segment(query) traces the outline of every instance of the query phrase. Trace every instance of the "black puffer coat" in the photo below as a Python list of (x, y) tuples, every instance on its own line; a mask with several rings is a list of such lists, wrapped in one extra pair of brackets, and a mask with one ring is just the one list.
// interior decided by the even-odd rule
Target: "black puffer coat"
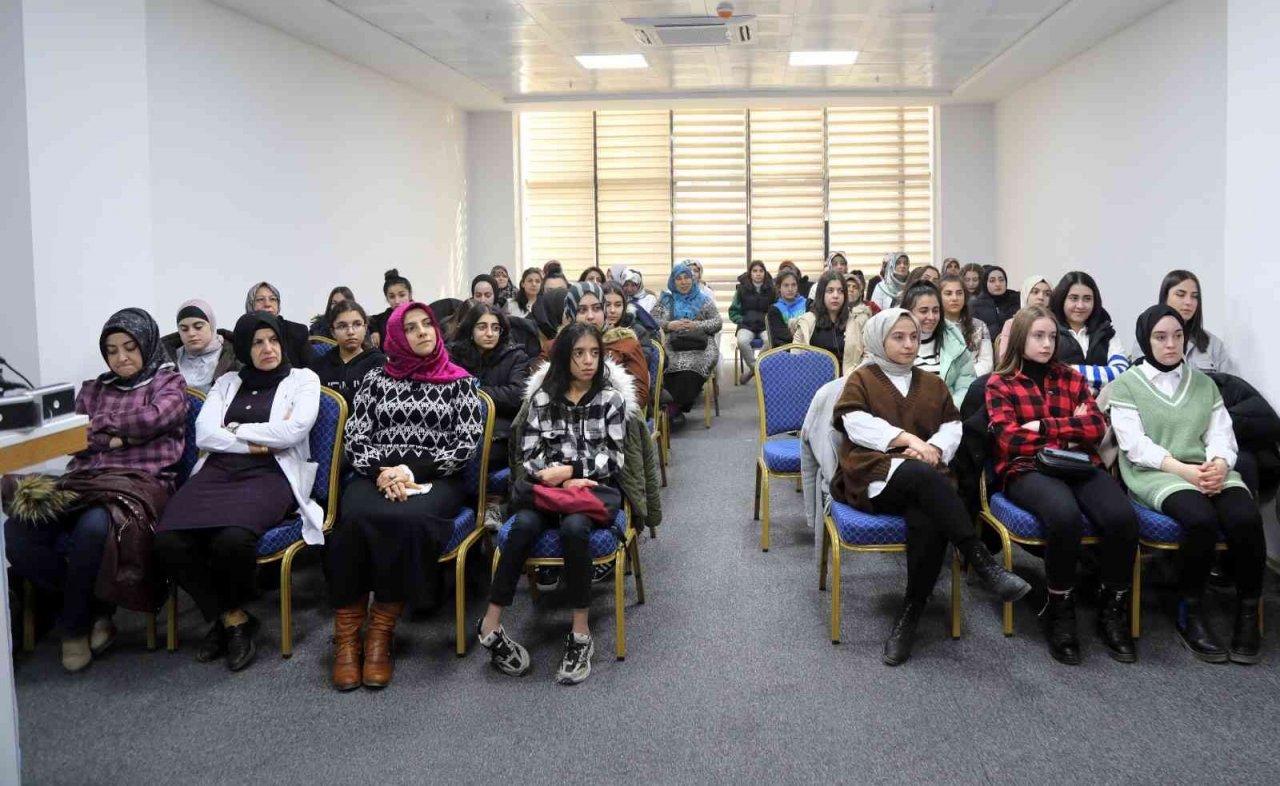
[(757, 290), (750, 279), (750, 272), (739, 275), (733, 306), (730, 310), (730, 319), (736, 322), (739, 328), (746, 329), (756, 333), (763, 332), (766, 328), (766, 319), (769, 309), (777, 299), (773, 283), (767, 275), (761, 288)]
[(1214, 372), (1207, 375), (1217, 384), (1224, 403), (1231, 418), (1240, 451), (1252, 453), (1258, 463), (1258, 500), (1264, 501), (1275, 495), (1280, 482), (1280, 416), (1265, 398), (1250, 383), (1239, 377), (1224, 373)]
[(521, 347), (510, 343), (498, 347), (487, 353), (481, 354), (472, 341), (458, 340), (449, 346), (450, 358), (478, 379), (480, 383), (480, 389), (494, 400), (497, 419), (510, 421), (517, 413), (523, 403), (525, 384), (528, 376), (529, 358)]

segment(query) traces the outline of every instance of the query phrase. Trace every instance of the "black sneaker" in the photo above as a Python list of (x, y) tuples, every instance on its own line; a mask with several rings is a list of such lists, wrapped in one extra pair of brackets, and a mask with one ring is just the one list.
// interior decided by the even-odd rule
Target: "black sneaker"
[(594, 651), (593, 636), (571, 633), (566, 636), (565, 652), (556, 677), (557, 683), (564, 685), (575, 685), (585, 681), (590, 674), (591, 668), (591, 661)]
[(541, 592), (551, 592), (556, 590), (559, 585), (561, 568), (552, 566), (544, 566), (535, 569), (535, 577), (534, 582), (537, 589)]
[(480, 645), (490, 651), (490, 662), (492, 667), (501, 672), (510, 676), (523, 676), (531, 670), (531, 660), (529, 654), (525, 648), (513, 640), (505, 633), (505, 629), (501, 626), (486, 636), (481, 633), (482, 621), (477, 621), (477, 635)]
[(597, 564), (593, 567), (592, 582), (597, 583), (605, 581), (612, 577), (615, 569), (615, 563), (613, 560), (603, 563)]
[(247, 622), (226, 628), (226, 660), (229, 670), (235, 672), (246, 668), (256, 657), (256, 636), (261, 623), (252, 615), (248, 615)]

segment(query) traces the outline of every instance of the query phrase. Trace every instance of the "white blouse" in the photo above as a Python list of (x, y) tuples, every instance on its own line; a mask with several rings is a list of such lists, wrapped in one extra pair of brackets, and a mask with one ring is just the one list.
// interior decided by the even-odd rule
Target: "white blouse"
[[(1111, 422), (1119, 447), (1135, 465), (1151, 469), (1160, 470), (1164, 458), (1171, 455), (1168, 450), (1159, 445), (1145, 433), (1140, 414), (1136, 409), (1113, 407), (1111, 411)], [(1205, 438), (1207, 460), (1222, 458), (1230, 469), (1234, 468), (1237, 459), (1238, 447), (1230, 415), (1224, 406), (1213, 409)], [(1168, 372), (1162, 372), (1147, 362), (1138, 367), (1155, 388), (1166, 395), (1172, 396), (1180, 385), (1184, 368), (1182, 364)]]

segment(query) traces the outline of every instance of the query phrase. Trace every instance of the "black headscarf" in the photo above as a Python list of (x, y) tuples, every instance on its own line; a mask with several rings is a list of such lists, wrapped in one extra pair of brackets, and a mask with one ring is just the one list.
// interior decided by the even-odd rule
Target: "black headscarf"
[[(1146, 309), (1137, 319), (1136, 326), (1137, 342), (1143, 356), (1140, 361), (1149, 364), (1162, 372), (1172, 371), (1182, 364), (1185, 353), (1185, 321), (1176, 310), (1166, 304), (1159, 304)], [(1155, 360), (1151, 350), (1151, 334), (1158, 322), (1166, 316), (1175, 318), (1184, 331), (1184, 347), (1177, 364), (1172, 365), (1165, 365)]]
[[(984, 266), (981, 285), (984, 294), (1001, 307), (1008, 306), (1018, 307), (1020, 303), (1020, 295), (1018, 291), (1012, 289), (1006, 271), (997, 265)], [(988, 285), (988, 281), (991, 274), (997, 271), (1001, 272), (1006, 278), (1006, 291), (997, 297), (991, 293)]]
[(550, 289), (542, 292), (535, 304), (533, 317), (537, 324), (541, 333), (548, 339), (555, 338), (563, 322), (565, 302), (568, 296), (568, 289)]
[(494, 303), (500, 306), (505, 305), (505, 294), (491, 275), (485, 274), (481, 274), (474, 277), (471, 282), (469, 293), (469, 297), (473, 297), (476, 284), (482, 282), (487, 282), (490, 286), (494, 295)]
[[(233, 345), (236, 357), (243, 365), (239, 373), (244, 387), (260, 390), (274, 387), (291, 373), (292, 369), (285, 348), (285, 338), (283, 329), (279, 318), (267, 312), (258, 311), (243, 315), (237, 321), (233, 331)], [(280, 343), (281, 364), (269, 371), (260, 370), (253, 365), (251, 349), (256, 331), (263, 327), (272, 329)]]
[(143, 366), (142, 370), (131, 378), (123, 379), (110, 370), (98, 377), (98, 382), (111, 385), (122, 390), (131, 390), (149, 383), (162, 368), (172, 365), (162, 347), (158, 325), (148, 312), (140, 308), (130, 307), (116, 312), (105, 323), (100, 334), (99, 346), (103, 359), (107, 359), (106, 340), (110, 334), (123, 333), (129, 336), (138, 346)]

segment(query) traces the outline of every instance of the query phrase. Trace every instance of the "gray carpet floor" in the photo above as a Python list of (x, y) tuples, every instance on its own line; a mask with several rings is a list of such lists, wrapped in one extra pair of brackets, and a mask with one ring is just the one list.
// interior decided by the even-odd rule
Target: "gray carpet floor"
[[(592, 677), (571, 689), (552, 683), (569, 614), (552, 594), (535, 605), (523, 588), (507, 620), (508, 631), (528, 646), (536, 663), (532, 675), (516, 680), (494, 672), (474, 645), (465, 659), (453, 655), (452, 606), (400, 623), (395, 682), (385, 690), (339, 694), (328, 687), (330, 620), (317, 561), (304, 559), (295, 578), (295, 654), (288, 661), (279, 657), (277, 594), (272, 590), (253, 607), (265, 622), (258, 661), (239, 675), (192, 657), (204, 624), (184, 596), (178, 653), (144, 651), (142, 616), (121, 612), (119, 643), (82, 675), (62, 674), (55, 634), (16, 661), (23, 781), (36, 784), (613, 782), (684, 783), (1276, 783), (1280, 778), (1280, 655), (1273, 626), (1259, 667), (1201, 665), (1178, 644), (1158, 591), (1148, 585), (1139, 663), (1125, 666), (1108, 659), (1092, 633), (1093, 608), (1082, 610), (1085, 663), (1071, 668), (1050, 661), (1028, 602), (1017, 608), (1015, 636), (1002, 637), (998, 603), (981, 587), (964, 586), (964, 637), (953, 642), (944, 631), (948, 582), (940, 580), (912, 660), (898, 669), (881, 665), (880, 652), (906, 579), (901, 555), (846, 555), (842, 644), (829, 642), (829, 593), (819, 592), (813, 535), (804, 525), (801, 498), (788, 483), (775, 483), (772, 551), (762, 554), (751, 507), (757, 426), (754, 388), (734, 388), (725, 382), (721, 415), (708, 431), (695, 419), (672, 439), (671, 485), (664, 492), (666, 519), (656, 540), (641, 541), (647, 603), (638, 605), (629, 579), (626, 611), (628, 658), (615, 661), (611, 584), (597, 585), (592, 612), (597, 645)], [(1018, 571), (1038, 582), (1043, 578), (1038, 559), (1019, 553)], [(1229, 633), (1229, 599), (1216, 602), (1218, 630)], [(483, 611), (483, 591), (470, 592), (470, 618)]]

